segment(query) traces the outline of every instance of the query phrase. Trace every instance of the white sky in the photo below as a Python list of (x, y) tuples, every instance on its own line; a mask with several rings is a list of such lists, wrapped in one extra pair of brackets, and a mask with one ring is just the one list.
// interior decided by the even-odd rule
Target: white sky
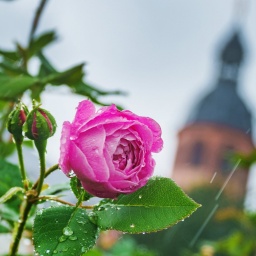
[[(122, 105), (138, 114), (151, 117), (158, 121), (162, 127), (165, 146), (162, 152), (155, 156), (157, 162), (156, 173), (166, 176), (170, 175), (176, 147), (176, 134), (185, 122), (187, 116), (198, 99), (198, 96), (206, 92), (215, 81), (216, 69), (216, 53), (218, 48), (234, 26), (236, 19), (234, 15), (234, 0), (192, 0), (72, 0), (50, 0), (40, 24), (38, 33), (53, 29), (57, 30), (60, 39), (46, 51), (47, 55), (56, 66), (61, 70), (82, 62), (86, 62), (87, 81), (103, 89), (122, 89), (130, 94), (126, 97), (111, 97), (103, 99), (106, 103), (112, 101)], [(26, 44), (34, 12), (39, 2), (34, 0), (19, 0), (11, 2), (0, 1), (0, 48), (10, 48), (11, 43), (18, 41)], [(241, 81), (242, 96), (246, 99), (251, 110), (256, 113), (255, 89), (256, 83), (256, 3), (251, 1), (242, 27), (244, 37), (248, 50), (246, 63)], [(51, 111), (56, 118), (59, 124), (57, 135), (48, 142), (48, 160), (53, 164), (57, 162), (61, 125), (64, 120), (72, 120), (75, 112), (75, 108), (82, 97), (72, 96), (64, 90), (54, 90), (50, 89), (43, 97), (43, 107)]]

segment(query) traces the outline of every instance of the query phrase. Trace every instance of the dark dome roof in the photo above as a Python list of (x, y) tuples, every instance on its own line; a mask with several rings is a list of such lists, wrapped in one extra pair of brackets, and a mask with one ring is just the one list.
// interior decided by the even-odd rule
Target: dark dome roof
[(236, 87), (233, 81), (223, 80), (218, 82), (218, 86), (201, 100), (197, 106), (197, 107), (190, 117), (188, 121), (189, 123), (202, 122), (209, 122), (213, 123), (226, 125), (232, 128), (235, 128), (241, 130), (246, 133), (250, 133), (251, 129), (251, 114), (237, 93)]
[(232, 64), (238, 64), (242, 62), (243, 61), (244, 53), (243, 48), (241, 43), (240, 34), (237, 32), (235, 32), (222, 51), (220, 56), (222, 61), (225, 63)]

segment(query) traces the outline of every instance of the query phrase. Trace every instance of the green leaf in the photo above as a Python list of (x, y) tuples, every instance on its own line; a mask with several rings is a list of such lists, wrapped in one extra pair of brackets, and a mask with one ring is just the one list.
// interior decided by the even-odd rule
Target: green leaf
[(32, 85), (38, 81), (37, 78), (32, 77), (25, 75), (19, 75), (14, 77), (10, 77), (4, 74), (1, 74), (0, 72), (0, 99), (2, 100), (6, 100), (13, 99), (17, 97), (21, 94), (26, 90), (30, 88)]
[(94, 221), (102, 230), (113, 229), (125, 232), (134, 233), (152, 232), (164, 229), (173, 225), (187, 217), (200, 206), (187, 196), (175, 183), (175, 182), (168, 178), (155, 177), (148, 181), (146, 185), (134, 193), (126, 195), (119, 196), (117, 200), (103, 200), (94, 210)]
[[(18, 167), (18, 166), (11, 164), (0, 158), (0, 178), (1, 176), (0, 183), (0, 196), (3, 196), (7, 191), (13, 187), (22, 187), (23, 185), (21, 179), (20, 171)], [(17, 211), (19, 210), (19, 206), (21, 201), (16, 195), (6, 203), (8, 205)]]
[(33, 40), (30, 45), (28, 51), (29, 58), (41, 51), (43, 48), (57, 39), (57, 37), (54, 31), (50, 31), (50, 32), (45, 33), (34, 39)]
[(63, 72), (59, 72), (53, 73), (47, 76), (42, 79), (42, 83), (47, 84), (45, 83), (49, 83), (53, 85), (62, 85), (64, 84), (72, 86), (74, 84), (81, 80), (83, 76), (83, 68), (84, 64), (80, 64), (67, 70)]
[(4, 57), (13, 61), (16, 61), (20, 59), (20, 56), (17, 52), (13, 51), (8, 51), (0, 49), (0, 55), (2, 55)]
[(0, 67), (3, 72), (7, 75), (14, 76), (18, 75), (23, 74), (27, 75), (28, 73), (25, 69), (18, 64), (5, 58), (0, 64)]
[(10, 233), (11, 231), (11, 229), (10, 228), (3, 225), (2, 224), (1, 222), (0, 227), (0, 233)]
[(59, 207), (54, 207), (38, 211), (35, 219), (34, 226), (34, 240), (35, 248), (36, 252), (42, 255), (47, 255), (76, 256), (81, 255), (93, 247), (96, 241), (98, 234), (98, 227), (91, 222), (85, 210), (80, 208), (72, 207), (63, 206)]
[(20, 187), (13, 187), (7, 191), (4, 195), (0, 197), (0, 204), (3, 203), (4, 203), (10, 199), (19, 192), (22, 192), (20, 191), (24, 192), (24, 189)]
[(0, 213), (1, 219), (3, 219), (13, 223), (18, 221), (19, 217), (19, 213), (17, 212), (13, 209), (8, 206), (10, 205), (5, 204), (4, 205), (0, 205)]
[[(73, 192), (77, 199), (82, 201), (86, 201), (92, 197), (94, 197), (86, 191), (85, 191), (80, 182), (78, 178), (76, 177), (72, 177), (70, 180), (70, 186)], [(80, 197), (82, 196), (83, 198)]]
[(111, 256), (108, 254), (106, 255), (102, 252), (104, 251), (102, 251), (98, 248), (94, 248), (84, 254), (82, 255), (85, 256)]
[(0, 157), (4, 158), (10, 155), (14, 152), (15, 148), (16, 148), (14, 143), (11, 141), (12, 142), (7, 141), (9, 142), (2, 142), (4, 141), (0, 142)]

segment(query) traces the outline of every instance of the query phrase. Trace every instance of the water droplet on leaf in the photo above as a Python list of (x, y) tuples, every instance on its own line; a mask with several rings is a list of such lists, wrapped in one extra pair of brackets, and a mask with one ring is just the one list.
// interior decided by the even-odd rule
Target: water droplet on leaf
[(63, 229), (63, 234), (67, 236), (71, 236), (73, 234), (73, 230), (69, 227), (68, 226), (64, 228)]
[(63, 235), (60, 237), (59, 238), (59, 242), (64, 242), (67, 238), (67, 236)]
[(75, 241), (76, 239), (77, 241), (77, 237), (73, 235), (72, 234), (69, 238), (69, 240)]

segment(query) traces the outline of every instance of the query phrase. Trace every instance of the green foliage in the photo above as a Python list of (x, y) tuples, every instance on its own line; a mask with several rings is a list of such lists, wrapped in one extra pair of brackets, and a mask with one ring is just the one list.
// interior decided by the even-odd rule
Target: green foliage
[(122, 239), (114, 245), (108, 253), (106, 253), (106, 256), (156, 256), (156, 255), (153, 251), (149, 251), (149, 250), (142, 246), (137, 245), (135, 241), (133, 239), (129, 238), (124, 238), (126, 239)]
[[(24, 46), (17, 42), (11, 50), (0, 49), (0, 178), (0, 233), (13, 232), (13, 241), (8, 255), (13, 256), (18, 255), (18, 246), (23, 234), (33, 235), (35, 250), (38, 255), (61, 255), (66, 256), (92, 255), (151, 256), (155, 254), (138, 246), (131, 240), (127, 238), (107, 252), (97, 249), (88, 252), (95, 244), (100, 231), (104, 230), (113, 229), (131, 233), (140, 233), (157, 231), (171, 226), (192, 214), (199, 206), (182, 191), (172, 180), (165, 178), (154, 178), (149, 181), (146, 186), (131, 194), (119, 196), (116, 200), (105, 199), (95, 206), (84, 206), (83, 202), (89, 200), (92, 196), (83, 189), (80, 182), (76, 177), (72, 178), (69, 184), (59, 184), (47, 187), (44, 180), (50, 173), (58, 169), (58, 164), (46, 170), (45, 152), (48, 137), (52, 136), (55, 131), (55, 125), (50, 113), (41, 109), (37, 109), (42, 116), (37, 116), (34, 109), (27, 115), (22, 115), (22, 123), (18, 122), (23, 129), (18, 131), (21, 138), (16, 139), (16, 128), (12, 126), (13, 122), (8, 123), (11, 134), (6, 133), (6, 124), (15, 104), (21, 100), (24, 94), (30, 96), (31, 100), (36, 100), (40, 102), (41, 95), (47, 86), (59, 87), (64, 85), (70, 88), (70, 92), (85, 96), (98, 104), (107, 105), (100, 100), (102, 96), (123, 94), (117, 90), (113, 91), (101, 90), (87, 83), (84, 71), (84, 64), (78, 64), (61, 71), (53, 65), (45, 53), (45, 49), (57, 39), (55, 31), (46, 32), (35, 36), (35, 32), (46, 1), (41, 0), (33, 21), (28, 45)], [(27, 138), (34, 140), (34, 144), (38, 150), (39, 163), (38, 180), (33, 183), (27, 175), (22, 152), (23, 145), (32, 146), (31, 141), (23, 141), (24, 130)], [(64, 201), (61, 197), (70, 187), (78, 200), (75, 204)], [(4, 159), (14, 152), (15, 146), (18, 154), (19, 167), (8, 162)], [(30, 59), (36, 59), (39, 63), (39, 69), (32, 74), (29, 69)], [(39, 204), (48, 205), (50, 200), (58, 202), (61, 206), (57, 205), (36, 211)], [(14, 117), (20, 121), (20, 112)], [(42, 133), (38, 128), (45, 128)], [(49, 134), (45, 134), (46, 129)]]
[(63, 206), (59, 207), (48, 208), (43, 210), (39, 210), (37, 213), (34, 224), (34, 240), (35, 248), (36, 252), (42, 255), (46, 254), (51, 255), (62, 255), (73, 256), (80, 255), (87, 251), (95, 244), (98, 234), (98, 227), (91, 222), (85, 210), (80, 208), (72, 207)]
[[(0, 100), (4, 100), (15, 101), (22, 96), (25, 91), (30, 90), (32, 98), (40, 101), (40, 95), (44, 90), (47, 85), (57, 86), (66, 85), (75, 93), (83, 95), (89, 98), (96, 103), (103, 104), (98, 98), (99, 96), (123, 94), (119, 91), (104, 91), (98, 89), (84, 81), (84, 73), (83, 68), (84, 64), (80, 64), (60, 72), (54, 67), (43, 53), (45, 47), (54, 42), (57, 38), (54, 30), (40, 35), (32, 40), (27, 48), (25, 48), (18, 44), (16, 44), (16, 50), (12, 51), (7, 51), (0, 48), (0, 57), (3, 56), (0, 60)], [(36, 76), (32, 76), (27, 68), (29, 60), (33, 57), (36, 58), (40, 61), (40, 67)], [(23, 62), (23, 66), (19, 64)]]
[[(81, 208), (63, 206), (59, 207), (55, 207), (39, 210), (36, 216), (34, 224), (34, 240), (37, 253), (41, 254), (46, 253), (50, 254), (75, 255), (89, 250), (95, 243), (99, 230), (104, 230), (113, 229), (131, 233), (151, 232), (166, 228), (176, 223), (191, 214), (199, 205), (185, 195), (183, 191), (170, 179), (157, 177), (150, 180), (146, 186), (129, 195), (121, 195), (115, 200), (102, 200), (94, 209), (92, 213), (88, 215), (86, 210)], [(75, 177), (71, 181), (71, 187), (78, 198), (84, 193)], [(125, 255), (152, 255), (150, 254), (122, 254)], [(112, 254), (115, 255), (123, 255), (121, 254)]]
[(82, 201), (86, 201), (92, 197), (94, 197), (88, 193), (89, 192), (85, 191), (81, 184), (81, 183), (77, 177), (72, 177), (70, 180), (70, 186), (72, 191), (78, 200), (82, 202)]
[[(23, 185), (21, 181), (21, 178), (19, 168), (15, 165), (9, 163), (3, 159), (0, 158), (0, 178), (1, 176), (0, 183), (0, 197), (1, 197), (14, 187), (22, 187)], [(18, 211), (18, 207), (20, 204), (21, 200), (18, 196), (13, 196), (12, 199), (7, 202), (8, 207), (12, 208)]]
[[(242, 203), (232, 201), (223, 194), (218, 201), (214, 201), (219, 189), (215, 187), (199, 187), (190, 192), (188, 195), (202, 205), (196, 212), (183, 222), (178, 223), (170, 229), (159, 231), (161, 232), (138, 235), (134, 235), (132, 236), (138, 243), (146, 246), (147, 248), (156, 250), (158, 256), (173, 255), (177, 256), (192, 255), (198, 251), (203, 241), (216, 241), (220, 239), (223, 239), (235, 229), (241, 229), (244, 224), (239, 223), (242, 206)], [(213, 213), (209, 221), (205, 223), (211, 213)], [(198, 233), (204, 223), (206, 224), (200, 233)], [(228, 212), (232, 213), (232, 217), (226, 214)], [(234, 219), (233, 216), (239, 217)], [(227, 218), (224, 219), (225, 215)]]
[(44, 48), (56, 40), (57, 38), (55, 31), (51, 31), (42, 34), (37, 37), (33, 38), (27, 50), (27, 54), (28, 58), (32, 57), (32, 56), (36, 55)]
[(10, 188), (1, 198), (0, 196), (0, 204), (4, 203), (10, 199), (19, 192), (24, 191), (24, 189), (20, 187), (14, 187)]
[(5, 74), (1, 73), (0, 74), (0, 100), (14, 100), (19, 97), (20, 97), (23, 92), (32, 87), (38, 80), (37, 78), (31, 77), (27, 75), (18, 75), (14, 77), (11, 77)]
[(113, 229), (125, 232), (134, 233), (140, 233), (157, 231), (171, 226), (187, 217), (199, 207), (199, 205), (185, 195), (183, 191), (170, 179), (158, 177), (152, 179), (142, 188), (131, 194), (119, 196), (117, 200), (103, 200), (94, 210), (94, 214), (95, 222), (102, 230)]

